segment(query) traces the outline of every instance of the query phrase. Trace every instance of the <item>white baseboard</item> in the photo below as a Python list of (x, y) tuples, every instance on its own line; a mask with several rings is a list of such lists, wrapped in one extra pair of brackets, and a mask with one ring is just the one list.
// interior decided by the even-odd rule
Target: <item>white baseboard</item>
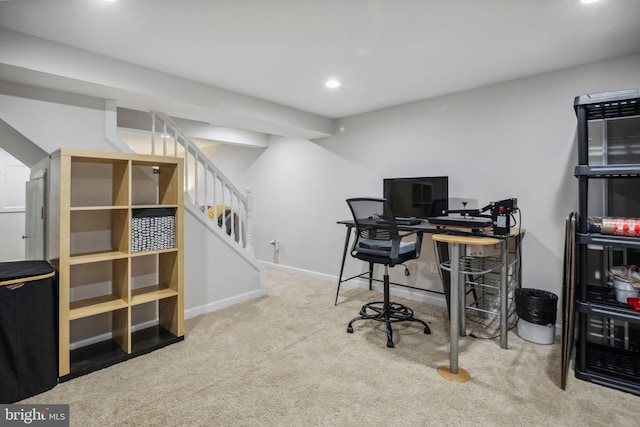
[(289, 272), (294, 273), (300, 274), (305, 276), (327, 281), (330, 281), (337, 284), (337, 276), (321, 273), (309, 270), (302, 269), (295, 267), (287, 266), (273, 263), (265, 261), (258, 261), (265, 267), (266, 267)]
[(197, 316), (225, 308), (233, 305), (255, 299), (265, 295), (266, 293), (266, 289), (262, 289), (258, 290), (252, 291), (221, 300), (217, 301), (185, 310), (185, 319), (189, 319)]
[[(84, 347), (90, 345), (109, 340), (113, 337), (111, 331), (97, 336), (94, 336), (81, 340), (70, 343), (69, 348), (71, 350)], [(152, 320), (138, 324), (132, 326), (131, 332), (133, 332), (155, 326), (160, 322), (156, 319)]]
[[(391, 286), (390, 292), (392, 295), (420, 302), (422, 302), (442, 307), (446, 307), (446, 300), (444, 295), (435, 295), (425, 291), (410, 289), (395, 286)], [(263, 261), (258, 261), (265, 267), (298, 274), (330, 282), (337, 287), (338, 278), (337, 276), (289, 266)], [(361, 279), (354, 279), (348, 282), (343, 282), (340, 288), (347, 287), (368, 289), (368, 280), (360, 278)], [(378, 283), (373, 283), (373, 289), (382, 292), (382, 284)], [(562, 324), (556, 324), (556, 335), (560, 335), (562, 328)]]
[[(390, 294), (396, 296), (430, 304), (442, 307), (446, 307), (446, 300), (444, 295), (433, 294), (427, 291), (416, 290), (392, 285), (390, 290)], [(266, 267), (294, 273), (330, 282), (337, 288), (338, 276), (287, 266), (272, 263), (264, 261), (259, 261)], [(341, 289), (344, 287), (352, 287), (368, 289), (368, 280), (362, 279), (355, 279), (341, 283)], [(382, 283), (373, 283), (373, 289), (382, 292)]]

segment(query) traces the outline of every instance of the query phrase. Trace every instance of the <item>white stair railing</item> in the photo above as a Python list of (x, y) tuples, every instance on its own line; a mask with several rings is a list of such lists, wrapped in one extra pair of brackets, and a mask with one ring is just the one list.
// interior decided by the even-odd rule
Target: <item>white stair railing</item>
[(195, 144), (192, 140), (185, 135), (169, 117), (162, 113), (156, 112), (151, 112), (152, 125), (150, 154), (156, 155), (182, 157), (185, 159), (184, 166), (184, 180), (185, 202), (202, 212), (202, 217), (209, 220), (223, 231), (232, 243), (238, 245), (252, 255), (254, 254), (252, 230), (252, 201), (251, 190), (247, 189), (245, 193), (241, 192), (213, 163)]

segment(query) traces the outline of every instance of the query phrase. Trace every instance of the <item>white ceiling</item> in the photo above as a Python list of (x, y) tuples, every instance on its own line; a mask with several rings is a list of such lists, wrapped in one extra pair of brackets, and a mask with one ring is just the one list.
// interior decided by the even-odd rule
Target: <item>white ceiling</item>
[[(640, 52), (640, 0), (602, 0), (597, 4), (583, 5), (577, 0), (169, 0), (15, 0), (0, 2), (0, 25), (6, 28), (214, 86), (227, 89), (326, 117), (337, 118), (508, 80)], [(324, 80), (331, 77), (340, 79), (344, 86), (337, 90), (323, 88)]]

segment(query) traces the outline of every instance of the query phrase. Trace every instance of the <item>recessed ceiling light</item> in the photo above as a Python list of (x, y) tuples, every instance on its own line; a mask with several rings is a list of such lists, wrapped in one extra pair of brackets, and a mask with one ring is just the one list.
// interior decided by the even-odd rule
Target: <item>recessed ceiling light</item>
[(590, 4), (598, 2), (600, 0), (581, 0), (581, 3), (586, 4)]
[(337, 88), (341, 86), (341, 82), (335, 79), (330, 79), (325, 82), (325, 86), (328, 88)]

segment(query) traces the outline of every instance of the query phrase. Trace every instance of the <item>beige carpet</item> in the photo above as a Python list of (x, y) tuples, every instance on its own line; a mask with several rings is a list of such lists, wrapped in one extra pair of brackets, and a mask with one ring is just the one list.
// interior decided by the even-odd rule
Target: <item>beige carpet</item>
[(419, 326), (396, 326), (395, 349), (387, 349), (383, 324), (357, 322), (353, 334), (346, 333), (346, 325), (364, 302), (380, 298), (377, 293), (345, 286), (338, 306), (333, 306), (336, 284), (269, 269), (267, 297), (188, 320), (185, 341), (91, 374), (60, 384), (50, 391), (28, 399), (22, 403), (69, 403), (72, 426), (151, 425), (174, 426), (356, 426), (361, 425), (392, 426), (638, 426), (640, 421), (640, 399), (636, 396), (575, 379), (571, 370), (566, 391), (560, 389), (560, 344), (540, 345), (521, 340), (514, 331), (509, 333), (509, 350), (501, 349), (498, 341), (468, 337), (460, 339), (460, 366), (468, 370), (473, 378), (468, 383), (456, 383), (445, 380), (435, 370), (440, 365), (449, 363), (449, 328), (443, 308), (405, 301), (431, 326), (432, 335), (424, 335)]

